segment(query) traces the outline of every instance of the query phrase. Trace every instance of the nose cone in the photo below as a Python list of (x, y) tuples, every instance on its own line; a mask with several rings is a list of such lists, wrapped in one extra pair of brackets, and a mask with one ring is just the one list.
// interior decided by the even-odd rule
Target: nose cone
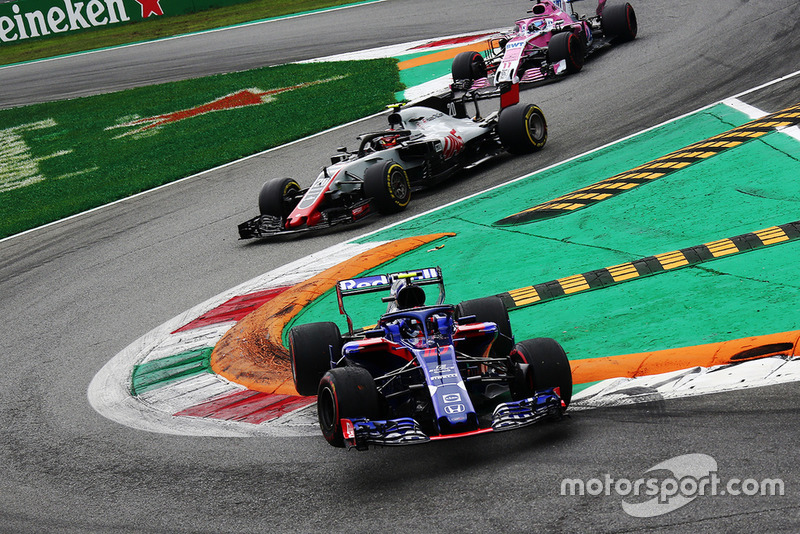
[(306, 220), (306, 216), (296, 216), (294, 215), (289, 217), (286, 221), (285, 227), (288, 229), (297, 228), (305, 224)]

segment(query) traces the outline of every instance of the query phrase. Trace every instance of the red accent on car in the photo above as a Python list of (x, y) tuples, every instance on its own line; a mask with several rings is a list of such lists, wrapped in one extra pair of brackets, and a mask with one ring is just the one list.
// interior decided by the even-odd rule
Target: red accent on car
[(340, 421), (342, 429), (342, 432), (344, 439), (351, 440), (355, 438), (354, 426), (351, 420), (347, 419), (341, 419)]
[(491, 428), (485, 428), (476, 430), (459, 433), (435, 436), (430, 437), (431, 440), (439, 440), (446, 439), (459, 438), (474, 435), (489, 433), (495, 431)]
[(501, 94), (501, 109), (517, 104), (520, 100), (519, 91), (519, 84), (513, 84), (510, 90), (505, 93)]

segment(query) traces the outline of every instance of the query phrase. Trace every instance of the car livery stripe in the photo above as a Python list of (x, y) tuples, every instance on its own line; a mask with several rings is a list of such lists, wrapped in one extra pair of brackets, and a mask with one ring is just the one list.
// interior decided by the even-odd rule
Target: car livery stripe
[(302, 309), (327, 291), (333, 289), (338, 281), (353, 278), (404, 253), (431, 242), (454, 234), (449, 232), (401, 239), (383, 244), (326, 270), (284, 292), (240, 321), (223, 335), (215, 346), (210, 358), (211, 369), (218, 375), (256, 391), (274, 394), (298, 395), (292, 381), (287, 350), (283, 342), (283, 333), (286, 326)]
[(663, 273), (674, 269), (693, 265), (723, 257), (800, 239), (800, 221), (797, 221), (772, 227), (675, 251), (642, 258), (626, 263), (512, 290), (498, 295), (509, 310), (520, 308), (583, 291), (608, 287), (623, 282), (646, 276)]
[(765, 135), (774, 131), (788, 128), (800, 124), (800, 102), (781, 111), (770, 114), (723, 133), (693, 144), (657, 159), (557, 198), (543, 203), (496, 221), (494, 225), (501, 226), (523, 224), (558, 216), (590, 206), (626, 191), (678, 171), (692, 164), (714, 156), (724, 151)]

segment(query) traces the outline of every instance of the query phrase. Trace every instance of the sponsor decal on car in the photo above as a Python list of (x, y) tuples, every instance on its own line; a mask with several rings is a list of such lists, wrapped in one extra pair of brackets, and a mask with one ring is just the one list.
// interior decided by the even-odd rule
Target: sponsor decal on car
[[(389, 276), (385, 275), (371, 276), (339, 281), (339, 288), (344, 291), (369, 287), (377, 287), (389, 284)], [(427, 268), (416, 271), (412, 271), (400, 273), (395, 273), (401, 278), (409, 278), (414, 281), (419, 280), (438, 279), (438, 274), (435, 268)]]
[(463, 139), (454, 128), (444, 139), (443, 155), (445, 159), (449, 159), (461, 152), (464, 147)]

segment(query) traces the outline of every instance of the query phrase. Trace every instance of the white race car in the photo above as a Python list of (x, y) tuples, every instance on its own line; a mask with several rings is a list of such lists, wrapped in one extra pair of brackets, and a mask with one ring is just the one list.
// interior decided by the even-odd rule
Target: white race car
[[(539, 106), (519, 103), (518, 85), (503, 87), (500, 110), (482, 118), (477, 101), (484, 97), (479, 90), (459, 91), (455, 89), (412, 106), (396, 106), (388, 116), (388, 130), (359, 135), (359, 148), (351, 153), (342, 147), (331, 159), (331, 165), (325, 167), (310, 187), (302, 189), (296, 180), (289, 178), (272, 179), (264, 184), (259, 195), (260, 215), (239, 225), (240, 239), (257, 238), (326, 228), (339, 224), (355, 222), (375, 212), (387, 214), (401, 211), (410, 203), (412, 189), (435, 184), (461, 170), (471, 168), (506, 151), (516, 154), (530, 153), (541, 149), (546, 143), (548, 126)], [(475, 117), (467, 116), (467, 104), (474, 104)]]

